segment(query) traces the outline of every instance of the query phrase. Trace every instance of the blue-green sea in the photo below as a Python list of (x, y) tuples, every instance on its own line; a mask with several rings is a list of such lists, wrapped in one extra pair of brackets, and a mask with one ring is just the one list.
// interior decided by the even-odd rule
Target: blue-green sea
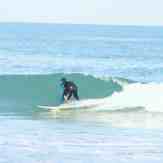
[[(1, 23), (0, 26), (0, 163), (91, 163), (142, 163), (146, 162), (151, 163), (162, 163), (163, 159), (163, 68), (163, 28), (155, 26), (118, 26), (96, 25), (55, 24)], [(99, 104), (93, 107), (77, 109), (70, 109), (58, 111), (49, 111), (36, 107), (42, 105), (56, 106), (60, 104), (62, 92), (59, 80), (65, 76), (68, 80), (73, 81), (78, 85), (80, 102)]]

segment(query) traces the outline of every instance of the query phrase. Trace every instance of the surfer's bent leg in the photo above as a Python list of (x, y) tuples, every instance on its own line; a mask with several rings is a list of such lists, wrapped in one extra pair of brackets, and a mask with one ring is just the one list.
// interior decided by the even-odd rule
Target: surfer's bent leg
[(77, 90), (74, 90), (73, 93), (74, 98), (77, 100), (79, 100), (79, 98)]
[(68, 95), (67, 100), (71, 100), (70, 99), (72, 96), (73, 92), (71, 90)]

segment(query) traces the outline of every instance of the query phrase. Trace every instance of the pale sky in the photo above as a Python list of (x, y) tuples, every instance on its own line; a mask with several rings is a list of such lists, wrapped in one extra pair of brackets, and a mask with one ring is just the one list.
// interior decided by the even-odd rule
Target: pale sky
[(163, 25), (163, 0), (0, 0), (0, 22), (38, 22), (59, 23), (63, 23), (84, 24), (101, 24), (124, 25)]

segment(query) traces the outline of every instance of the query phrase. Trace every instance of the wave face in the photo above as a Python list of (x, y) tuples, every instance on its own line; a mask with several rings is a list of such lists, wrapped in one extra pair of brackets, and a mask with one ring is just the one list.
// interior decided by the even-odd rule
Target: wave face
[(0, 113), (30, 113), (35, 110), (37, 105), (50, 105), (54, 106), (59, 104), (61, 99), (62, 89), (59, 84), (60, 80), (63, 76), (70, 80), (74, 81), (79, 87), (79, 95), (82, 101), (80, 102), (95, 104), (97, 104), (97, 109), (95, 106), (94, 110), (99, 111), (125, 111), (126, 109), (133, 110), (133, 112), (135, 108), (142, 108), (147, 111), (152, 112), (163, 112), (163, 103), (161, 97), (163, 97), (163, 84), (149, 83), (139, 83), (131, 81), (121, 78), (96, 78), (92, 76), (88, 75), (76, 74), (54, 74), (50, 75), (5, 75), (0, 77), (0, 91), (1, 89), (0, 98)]
[(53, 74), (49, 75), (8, 75), (0, 76), (0, 91), (1, 89), (0, 98), (0, 113), (19, 113), (24, 114), (34, 112), (38, 105), (50, 105), (52, 106), (61, 104), (60, 103), (62, 93), (62, 89), (60, 86), (60, 79), (64, 76), (69, 80), (73, 81), (78, 85), (79, 89), (80, 103), (91, 104), (95, 104), (98, 106), (93, 108), (94, 111), (124, 111), (129, 110), (136, 111), (135, 109), (140, 108), (146, 111), (151, 112), (163, 112), (163, 104), (162, 100), (163, 94), (163, 84), (153, 83), (141, 83), (130, 81), (126, 79), (120, 78), (110, 78), (112, 77), (105, 78), (97, 78), (89, 75), (77, 74)]
[(112, 79), (111, 78), (106, 80), (96, 78), (92, 76), (88, 76), (80, 74), (54, 74), (52, 75), (6, 75), (0, 76), (0, 91), (1, 89), (0, 96), (0, 112), (17, 112), (26, 113), (30, 112), (38, 105), (58, 105), (60, 102), (62, 91), (61, 87), (60, 86), (60, 80), (63, 76), (70, 80), (74, 81), (78, 86), (79, 88), (79, 95), (81, 99), (95, 99), (99, 98), (101, 99), (105, 97), (110, 96), (114, 93), (118, 91), (122, 91), (122, 86)]

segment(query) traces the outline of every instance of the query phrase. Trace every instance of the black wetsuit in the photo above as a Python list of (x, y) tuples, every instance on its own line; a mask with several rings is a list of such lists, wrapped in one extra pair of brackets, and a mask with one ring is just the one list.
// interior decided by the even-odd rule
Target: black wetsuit
[(64, 86), (63, 98), (64, 100), (64, 96), (67, 96), (67, 100), (69, 100), (72, 96), (77, 100), (79, 100), (78, 92), (78, 88), (77, 87), (73, 82), (69, 81), (64, 81), (66, 82), (62, 85)]

